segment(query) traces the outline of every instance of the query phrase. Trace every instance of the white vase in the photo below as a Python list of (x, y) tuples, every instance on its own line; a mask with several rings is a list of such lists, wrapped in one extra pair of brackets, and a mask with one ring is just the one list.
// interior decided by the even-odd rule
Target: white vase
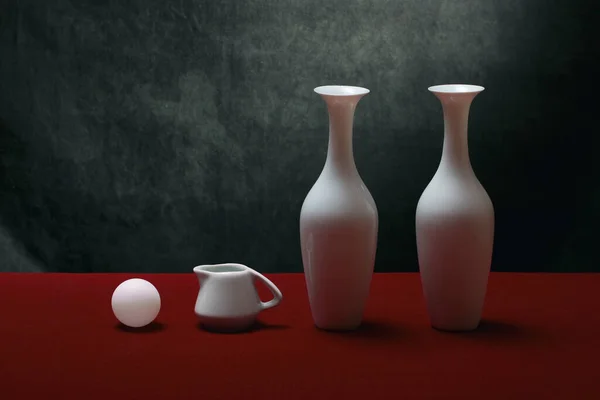
[(359, 175), (354, 162), (352, 140), (354, 113), (359, 100), (368, 93), (368, 89), (350, 86), (322, 86), (314, 89), (326, 102), (329, 115), (329, 140), (327, 158), (322, 172), (304, 200), (300, 216), (300, 233), (302, 256), (309, 300), (314, 323), (319, 328), (329, 330), (353, 330), (360, 326), (369, 292), (374, 265), (377, 244), (378, 214), (374, 200)]
[(438, 169), (421, 196), (416, 209), (416, 236), (419, 267), (423, 290), (431, 325), (439, 330), (460, 331), (474, 330), (480, 324), (491, 263), (494, 235), (494, 210), (491, 200), (475, 175), (470, 162), (467, 133), (470, 105), (477, 94), (484, 90), (482, 86), (468, 85), (440, 85), (428, 88), (441, 102), (444, 116), (444, 134), (443, 151)]

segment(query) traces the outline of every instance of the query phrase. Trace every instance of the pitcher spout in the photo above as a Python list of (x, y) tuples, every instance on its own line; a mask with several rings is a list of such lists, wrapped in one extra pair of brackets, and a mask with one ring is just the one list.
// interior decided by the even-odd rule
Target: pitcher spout
[(206, 266), (197, 266), (193, 268), (193, 272), (194, 272), (198, 279), (200, 284), (202, 285), (202, 283), (208, 279), (210, 275), (210, 274), (204, 267)]

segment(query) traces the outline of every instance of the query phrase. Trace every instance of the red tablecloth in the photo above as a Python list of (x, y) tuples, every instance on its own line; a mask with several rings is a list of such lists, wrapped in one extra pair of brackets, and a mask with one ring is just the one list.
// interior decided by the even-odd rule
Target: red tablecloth
[[(318, 330), (312, 325), (303, 274), (276, 274), (268, 275), (282, 291), (285, 299), (278, 307), (261, 313), (262, 328), (245, 334), (217, 334), (199, 330), (193, 308), (199, 285), (193, 273), (142, 275), (116, 274), (0, 274), (0, 400), (19, 399), (305, 399), (483, 398), (488, 399), (600, 399), (600, 274), (530, 274), (492, 273), (481, 329), (470, 333), (444, 333), (429, 328), (418, 274), (375, 274), (363, 328), (353, 333), (330, 333)], [(162, 308), (155, 325), (140, 332), (121, 329), (109, 306), (113, 289), (123, 280), (138, 276), (152, 282), (162, 295)], [(266, 288), (260, 288), (261, 297), (268, 297)]]

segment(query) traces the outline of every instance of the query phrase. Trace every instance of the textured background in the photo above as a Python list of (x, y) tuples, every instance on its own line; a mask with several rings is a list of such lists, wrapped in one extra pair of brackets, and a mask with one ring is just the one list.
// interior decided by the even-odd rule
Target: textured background
[(438, 165), (442, 144), (442, 115), (438, 100), (426, 90), (430, 84), (471, 83), (487, 87), (473, 102), (469, 131), (472, 165), (496, 206), (496, 244), (492, 269), (526, 271), (599, 271), (594, 239), (600, 217), (600, 168), (592, 161), (599, 128), (591, 116), (599, 109), (590, 89), (595, 77), (597, 6), (593, 1), (511, 0), (478, 1), (404, 0), (247, 0), (28, 1), (0, 0), (0, 271), (105, 271), (188, 272), (198, 263), (241, 262), (262, 271), (301, 271), (298, 222), (301, 203), (323, 167), (327, 143), (326, 105), (311, 89), (322, 84), (362, 85), (372, 90), (360, 103), (355, 116), (354, 148), (357, 165), (379, 208), (380, 228), (376, 271), (417, 271), (413, 218), (417, 201)]

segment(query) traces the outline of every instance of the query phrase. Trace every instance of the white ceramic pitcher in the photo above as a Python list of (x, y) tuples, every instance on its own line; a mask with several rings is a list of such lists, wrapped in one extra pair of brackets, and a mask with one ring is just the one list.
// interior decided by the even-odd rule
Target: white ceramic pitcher
[[(244, 265), (235, 263), (216, 264), (196, 266), (193, 270), (198, 278), (200, 285), (198, 296), (195, 305), (195, 313), (200, 319), (201, 325), (205, 328), (216, 331), (241, 331), (251, 328), (259, 312), (277, 305), (282, 301), (282, 293), (270, 280), (258, 272)], [(256, 278), (262, 280), (272, 292), (274, 298), (267, 302), (262, 302), (259, 297), (255, 285)]]

